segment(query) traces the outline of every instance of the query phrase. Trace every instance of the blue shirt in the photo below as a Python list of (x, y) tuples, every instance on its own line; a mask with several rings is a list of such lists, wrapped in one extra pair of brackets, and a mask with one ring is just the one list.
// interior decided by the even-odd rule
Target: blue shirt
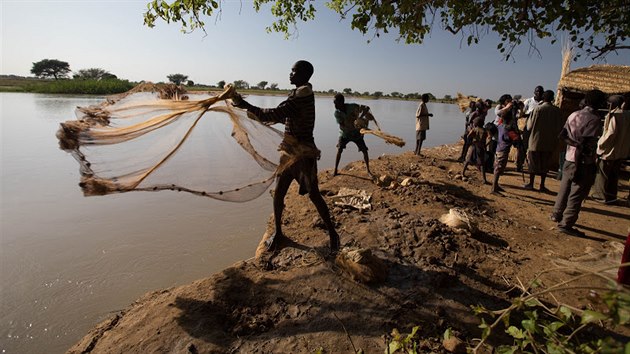
[(513, 144), (513, 143), (509, 135), (509, 131), (511, 130), (509, 126), (507, 128), (505, 124), (502, 124), (498, 126), (498, 141), (497, 152), (509, 152), (510, 149)]

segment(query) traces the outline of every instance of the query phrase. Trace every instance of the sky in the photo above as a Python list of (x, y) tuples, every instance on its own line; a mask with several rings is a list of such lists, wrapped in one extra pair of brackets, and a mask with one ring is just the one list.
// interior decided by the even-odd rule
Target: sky
[[(519, 94), (530, 97), (536, 85), (555, 90), (560, 76), (562, 51), (560, 40), (554, 45), (540, 39), (537, 43), (541, 55), (531, 54), (527, 44), (518, 47), (513, 60), (505, 61), (496, 48), (498, 41), (495, 34), (486, 35), (477, 45), (468, 47), (459, 36), (442, 31), (437, 25), (422, 45), (409, 45), (397, 42), (395, 34), (382, 35), (378, 39), (351, 29), (349, 20), (340, 20), (338, 15), (323, 6), (323, 1), (316, 1), (318, 10), (314, 21), (298, 24), (296, 34), (287, 40), (282, 33), (267, 33), (265, 28), (274, 22), (267, 5), (257, 14), (249, 0), (223, 0), (223, 10), (220, 17), (205, 18), (206, 32), (182, 33), (180, 24), (159, 21), (154, 29), (143, 26), (143, 16), (148, 0), (97, 0), (0, 0), (1, 75), (30, 76), (31, 64), (43, 59), (56, 59), (68, 62), (72, 71), (89, 68), (102, 68), (124, 79), (135, 81), (167, 81), (168, 74), (181, 73), (196, 83), (216, 85), (219, 81), (243, 80), (254, 86), (262, 81), (277, 83), (279, 88), (291, 88), (288, 77), (293, 62), (303, 59), (312, 62), (316, 70), (310, 82), (319, 91), (351, 89), (360, 92), (431, 93), (437, 97), (454, 96), (459, 92), (495, 100), (504, 93)], [(630, 50), (606, 56), (607, 63), (630, 65)], [(573, 69), (599, 63), (589, 60), (581, 60), (572, 64)]]

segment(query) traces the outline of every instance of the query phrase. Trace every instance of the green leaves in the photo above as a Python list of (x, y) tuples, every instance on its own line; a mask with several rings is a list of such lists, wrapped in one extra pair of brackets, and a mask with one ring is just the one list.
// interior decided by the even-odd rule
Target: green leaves
[[(579, 353), (630, 353), (630, 345), (610, 336), (602, 338), (601, 333), (596, 327), (601, 327), (609, 331), (615, 325), (630, 322), (630, 290), (613, 283), (608, 290), (591, 288), (586, 298), (592, 303), (584, 310), (558, 303), (554, 308), (547, 303), (549, 294), (555, 300), (554, 292), (561, 292), (569, 289), (576, 290), (568, 283), (583, 279), (583, 274), (546, 289), (541, 287), (535, 292), (521, 285), (522, 295), (513, 299), (509, 307), (491, 311), (481, 306), (471, 307), (480, 321), (481, 339), (470, 351), (477, 352), (492, 335), (495, 328), (503, 325), (507, 334), (513, 339), (511, 345), (503, 345), (496, 348), (496, 353), (546, 353), (550, 354)], [(486, 322), (489, 316), (493, 322)]]
[(585, 310), (582, 315), (581, 324), (585, 324), (600, 321), (602, 321), (608, 318), (608, 316), (598, 312), (590, 310)]
[[(576, 46), (593, 57), (603, 56), (612, 51), (630, 47), (625, 42), (630, 36), (630, 15), (627, 0), (616, 0), (600, 1), (582, 0), (562, 1), (558, 0), (517, 2), (506, 0), (484, 0), (478, 1), (458, 0), (422, 2), (414, 0), (386, 1), (352, 0), (330, 0), (325, 3), (327, 8), (337, 13), (341, 19), (351, 18), (350, 28), (365, 34), (372, 32), (377, 37), (394, 29), (398, 29), (398, 39), (408, 44), (420, 44), (436, 25), (454, 34), (462, 33), (468, 45), (477, 44), (488, 30), (499, 35), (501, 45), (496, 48), (508, 60), (514, 49), (524, 41), (536, 52), (536, 39), (549, 39), (552, 44), (567, 33)], [(184, 32), (205, 28), (204, 16), (210, 17), (220, 8), (221, 0), (173, 0), (170, 4), (164, 0), (152, 0), (147, 5), (147, 10), (144, 14), (144, 24), (154, 28), (156, 20), (161, 19), (168, 23), (180, 23)], [(297, 23), (315, 20), (315, 0), (254, 0), (250, 3), (258, 13), (266, 5), (270, 5), (269, 10), (276, 19), (266, 31), (283, 33), (287, 39), (297, 28)]]
[(417, 347), (416, 338), (415, 338), (420, 327), (416, 325), (409, 334), (405, 336), (400, 333), (397, 329), (393, 329), (391, 334), (392, 340), (388, 345), (386, 349), (385, 353), (395, 353), (401, 350), (408, 353), (417, 353)]
[(505, 331), (509, 334), (514, 338), (517, 339), (523, 339), (526, 337), (524, 331), (514, 326), (511, 326)]
[(570, 308), (567, 307), (563, 305), (559, 307), (556, 313), (556, 315), (560, 316), (560, 319), (566, 322), (570, 320), (572, 318), (573, 314)]
[(65, 78), (71, 70), (70, 69), (69, 63), (55, 59), (43, 59), (43, 60), (33, 63), (31, 73), (39, 77), (45, 78), (48, 77), (54, 77), (56, 80), (60, 78)]
[(443, 338), (444, 339), (446, 340), (451, 338), (453, 336), (452, 329), (449, 327), (444, 331)]

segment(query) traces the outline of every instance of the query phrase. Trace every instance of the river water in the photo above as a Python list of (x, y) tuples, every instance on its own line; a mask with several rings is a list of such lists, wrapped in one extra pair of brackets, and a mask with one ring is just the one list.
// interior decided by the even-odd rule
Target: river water
[[(8, 93), (0, 93), (1, 170), (0, 177), (0, 353), (62, 353), (112, 312), (122, 309), (146, 292), (184, 284), (210, 275), (238, 261), (251, 258), (273, 210), (268, 193), (248, 203), (228, 203), (177, 192), (135, 193), (85, 198), (78, 186), (79, 176), (78, 165), (70, 155), (59, 149), (55, 135), (60, 122), (74, 119), (75, 107), (99, 103), (103, 97)], [(371, 159), (383, 154), (395, 154), (413, 149), (415, 142), (415, 113), (418, 101), (368, 100), (347, 100), (368, 105), (384, 130), (405, 140), (408, 144), (401, 149), (372, 136), (365, 136)], [(316, 143), (322, 151), (319, 170), (333, 168), (338, 130), (333, 115), (332, 96), (316, 99), (317, 118), (315, 132)], [(429, 103), (428, 108), (434, 114), (425, 147), (455, 142), (463, 128), (463, 116), (456, 105)], [(272, 96), (248, 96), (248, 102), (263, 107), (274, 107), (285, 98)], [(363, 159), (352, 142), (343, 153), (340, 168), (352, 161)]]

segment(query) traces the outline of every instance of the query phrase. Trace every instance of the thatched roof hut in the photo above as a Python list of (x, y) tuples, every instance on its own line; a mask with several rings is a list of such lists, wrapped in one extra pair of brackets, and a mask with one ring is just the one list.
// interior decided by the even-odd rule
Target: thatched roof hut
[(592, 65), (592, 66), (581, 68), (571, 71), (563, 76), (560, 80), (557, 88), (563, 90), (585, 92), (594, 89), (598, 89), (609, 95), (616, 94), (623, 94), (630, 91), (630, 66), (610, 65)]
[(571, 113), (579, 108), (579, 103), (587, 91), (595, 89), (601, 90), (608, 95), (619, 94), (624, 94), (630, 92), (630, 66), (612, 65), (593, 65), (566, 72), (563, 64), (563, 74), (558, 84), (558, 96), (556, 102), (561, 109), (565, 119)]
[[(614, 65), (593, 65), (586, 67), (580, 68), (570, 71), (570, 64), (573, 57), (571, 48), (566, 48), (563, 54), (562, 72), (558, 85), (556, 104), (561, 110), (562, 117), (565, 121), (570, 114), (580, 109), (580, 102), (585, 96), (586, 92), (594, 89), (598, 89), (608, 95), (619, 94), (623, 95), (630, 92), (630, 66)], [(554, 152), (554, 157), (551, 161), (558, 161), (557, 157), (565, 144), (561, 142)], [(551, 167), (556, 167), (554, 162)]]

